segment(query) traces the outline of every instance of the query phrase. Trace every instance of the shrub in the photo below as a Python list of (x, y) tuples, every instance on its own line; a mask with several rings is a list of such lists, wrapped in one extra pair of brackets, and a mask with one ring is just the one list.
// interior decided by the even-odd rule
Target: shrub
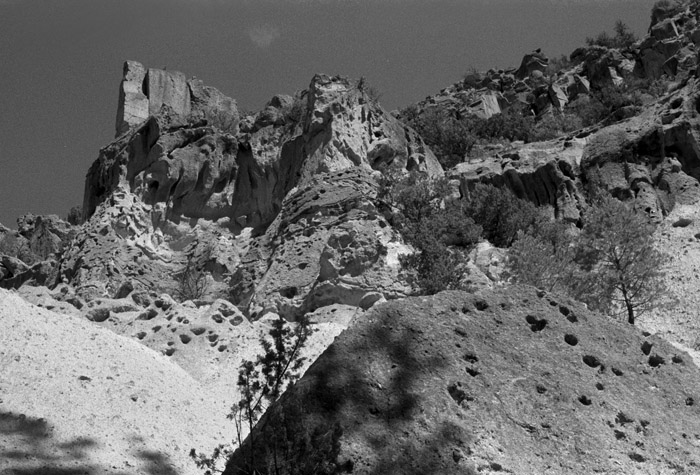
[[(337, 426), (331, 434), (321, 433), (305, 434), (299, 426), (300, 416), (292, 412), (285, 414), (274, 412), (261, 421), (262, 428), (256, 426), (261, 416), (281, 395), (285, 388), (297, 380), (305, 358), (300, 355), (312, 331), (307, 318), (301, 318), (293, 329), (280, 315), (272, 324), (267, 336), (259, 339), (263, 352), (259, 354), (254, 361), (246, 360), (241, 363), (237, 384), (242, 398), (233, 405), (228, 418), (234, 421), (237, 437), (235, 444), (242, 453), (245, 467), (238, 467), (248, 473), (290, 473), (285, 466), (290, 453), (308, 450), (315, 456), (308, 459), (321, 467), (325, 461), (331, 465), (337, 453), (339, 434)], [(208, 475), (217, 470), (222, 461), (229, 459), (233, 452), (227, 445), (219, 445), (210, 456), (197, 453), (195, 449), (190, 450), (190, 456), (201, 469)], [(261, 459), (260, 433), (274, 438), (272, 446), (276, 452), (272, 454), (266, 453), (264, 457), (268, 463)], [(271, 464), (267, 472), (260, 472), (260, 467)], [(248, 438), (244, 441), (242, 435), (245, 427), (248, 431)], [(268, 450), (270, 439), (262, 443)], [(317, 450), (312, 450), (314, 443), (318, 445)]]
[(556, 221), (543, 224), (526, 232), (519, 231), (517, 238), (509, 250), (506, 265), (507, 274), (512, 280), (552, 292), (561, 292), (571, 294), (571, 284), (576, 275), (574, 238), (565, 223)]
[(207, 274), (201, 266), (197, 262), (193, 254), (189, 254), (184, 265), (175, 275), (176, 285), (177, 283), (176, 293), (180, 301), (195, 300), (203, 298), (209, 290), (209, 282)]
[(379, 89), (375, 86), (369, 83), (364, 76), (359, 79), (357, 85), (357, 89), (373, 104), (378, 105), (382, 94)]
[(661, 268), (664, 260), (662, 254), (654, 248), (653, 241), (654, 226), (648, 223), (648, 218), (636, 212), (631, 207), (610, 196), (599, 199), (586, 219), (586, 223), (583, 228), (580, 243), (581, 253), (578, 259), (583, 269), (587, 271), (589, 276), (588, 283), (591, 287), (590, 303), (601, 310), (614, 311), (616, 303), (621, 305), (629, 323), (634, 324), (637, 316), (653, 307), (665, 290)]
[(566, 133), (581, 129), (583, 126), (583, 121), (578, 115), (567, 113), (554, 113), (545, 115), (535, 126), (531, 132), (530, 138), (534, 141), (542, 141), (554, 139)]
[(460, 117), (450, 111), (434, 107), (419, 112), (417, 106), (410, 106), (399, 113), (402, 121), (413, 128), (423, 139), (428, 146), (432, 149), (441, 165), (445, 168), (450, 168), (463, 161), (465, 157), (471, 150), (476, 143), (477, 137), (474, 130), (477, 126), (479, 119), (474, 117)]
[(480, 239), (481, 228), (475, 225), (473, 220), (466, 215), (463, 204), (459, 202), (444, 202), (449, 193), (449, 185), (445, 179), (431, 179), (417, 173), (413, 173), (406, 177), (398, 180), (386, 179), (380, 192), (380, 197), (386, 200), (395, 210), (391, 219), (392, 223), (407, 243), (413, 246), (416, 252), (411, 255), (401, 257), (402, 266), (409, 271), (408, 280), (424, 294), (433, 294), (443, 290), (460, 288), (462, 273), (461, 269), (466, 262), (466, 255)]
[(586, 38), (586, 44), (589, 46), (601, 46), (609, 48), (628, 48), (634, 44), (637, 40), (636, 36), (622, 20), (617, 20), (614, 27), (615, 36), (611, 36), (606, 32), (602, 32), (595, 37), (590, 37)]
[(461, 288), (461, 280), (467, 252), (478, 242), (482, 231), (470, 218), (466, 216), (460, 204), (449, 204), (443, 209), (438, 209), (424, 217), (404, 229), (404, 238), (418, 251), (414, 254), (400, 257), (402, 265), (407, 268), (415, 271), (415, 277), (410, 279), (424, 294), (431, 295), (444, 290)]
[(560, 224), (550, 224), (533, 227), (527, 232), (521, 232), (509, 252), (507, 271), (513, 280), (549, 290), (560, 291), (585, 302), (592, 308), (604, 312), (626, 314), (628, 323), (633, 324), (640, 314), (652, 308), (665, 291), (661, 266), (663, 262), (662, 256), (653, 246), (653, 228), (644, 216), (636, 212), (629, 206), (609, 196), (598, 196), (591, 207), (580, 235), (576, 238)]
[(535, 121), (534, 117), (528, 115), (512, 107), (505, 110), (501, 113), (493, 116), (488, 119), (477, 124), (476, 130), (476, 134), (480, 137), (488, 140), (501, 138), (513, 141), (520, 140), (526, 142), (532, 141), (532, 132), (535, 125)]
[(83, 225), (84, 221), (82, 206), (77, 205), (70, 209), (66, 218), (66, 221), (72, 225), (76, 226)]
[(474, 222), (482, 228), (484, 237), (497, 247), (509, 247), (515, 240), (519, 231), (526, 232), (530, 227), (535, 226), (543, 220), (542, 215), (538, 209), (532, 202), (517, 198), (509, 189), (485, 184), (477, 184), (470, 192), (464, 206), (464, 213), (475, 221)]

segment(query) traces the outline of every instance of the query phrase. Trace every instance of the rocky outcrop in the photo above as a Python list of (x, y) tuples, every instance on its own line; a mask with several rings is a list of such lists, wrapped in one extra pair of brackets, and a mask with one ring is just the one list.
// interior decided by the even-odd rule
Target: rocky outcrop
[[(276, 98), (257, 117), (253, 124), (245, 127), (241, 136), (235, 137), (211, 121), (195, 116), (191, 109), (200, 103), (226, 116), (226, 101), (218, 92), (196, 81), (185, 82), (180, 73), (148, 70), (149, 85), (149, 119), (105, 148), (87, 174), (84, 207), (88, 217), (122, 182), (146, 204), (164, 204), (168, 219), (193, 218), (243, 220), (247, 228), (270, 224), (287, 192), (297, 185), (304, 185), (318, 172), (333, 171), (356, 166), (373, 169), (388, 165), (410, 170), (421, 170), (433, 175), (443, 173), (435, 157), (418, 136), (384, 111), (362, 91), (360, 85), (343, 78), (316, 75), (308, 90), (293, 100)], [(128, 62), (123, 84), (130, 84), (133, 64)], [(185, 89), (195, 91), (190, 102), (181, 99)]]
[(544, 74), (548, 66), (549, 60), (540, 50), (524, 55), (520, 66), (514, 75), (517, 79), (521, 80), (532, 77), (533, 75), (540, 76)]
[(410, 290), (399, 278), (398, 254), (409, 252), (373, 203), (377, 190), (377, 184), (373, 176), (359, 167), (336, 172), (320, 174), (305, 187), (292, 191), (284, 201), (282, 210), (265, 234), (251, 244), (232, 280), (232, 299), (253, 318), (258, 318), (266, 313), (275, 312), (292, 319), (327, 305), (340, 304), (368, 308), (379, 300), (405, 296)]
[(551, 206), (557, 218), (577, 223), (581, 213), (587, 206), (585, 187), (592, 183), (623, 200), (633, 200), (637, 209), (646, 213), (657, 223), (677, 204), (695, 204), (700, 198), (700, 127), (697, 110), (700, 97), (696, 91), (700, 84), (697, 79), (690, 79), (684, 87), (668, 95), (662, 100), (647, 107), (641, 114), (604, 127), (595, 126), (552, 141), (525, 144), (515, 143), (509, 146), (486, 149), (481, 159), (459, 164), (447, 174), (460, 182), (461, 196), (467, 196), (475, 183), (489, 183), (510, 188), (518, 197), (527, 199), (540, 206)]
[(231, 457), (225, 475), (248, 473), (274, 463), (273, 456), (283, 450), (286, 458), (277, 467), (328, 467), (328, 473), (439, 474), (489, 473), (627, 473), (654, 474), (693, 470), (700, 461), (696, 445), (700, 436), (699, 371), (689, 356), (658, 337), (646, 337), (634, 327), (591, 312), (579, 304), (532, 289), (518, 287), (472, 294), (453, 292), (380, 304), (338, 337), (291, 390), (275, 403), (255, 429), (254, 456), (249, 459), (250, 439)]
[(448, 175), (452, 179), (459, 180), (461, 195), (467, 198), (476, 183), (485, 183), (508, 188), (520, 198), (529, 200), (539, 206), (551, 207), (556, 218), (576, 223), (580, 219), (582, 210), (586, 207), (586, 200), (579, 177), (581, 156), (587, 142), (586, 138), (569, 137), (551, 141), (528, 144), (518, 144), (490, 153), (488, 158), (458, 164)]
[(650, 27), (649, 34), (639, 45), (636, 51), (637, 56), (636, 71), (638, 75), (655, 79), (665, 75), (671, 77), (678, 75), (686, 75), (697, 67), (697, 56), (696, 52), (698, 35), (698, 5), (694, 2), (688, 2), (687, 8), (669, 4), (669, 8), (655, 8), (652, 14), (652, 23)]
[(18, 230), (10, 230), (0, 225), (0, 288), (16, 289), (25, 284), (38, 285), (50, 285), (55, 282), (57, 274), (57, 260), (61, 258), (65, 249), (77, 232), (76, 227), (54, 215), (36, 216), (30, 214), (20, 217), (17, 222)]
[(638, 116), (604, 128), (590, 137), (581, 159), (582, 178), (587, 182), (593, 182), (622, 199), (635, 198), (637, 208), (646, 212), (658, 222), (668, 213), (675, 203), (682, 204), (696, 203), (700, 198), (700, 145), (698, 133), (700, 126), (697, 115), (696, 105), (700, 99), (697, 93), (697, 79), (692, 79), (685, 87), (671, 94)]
[[(236, 135), (210, 119), (206, 111), (217, 111), (223, 117), (238, 118), (226, 108), (230, 101), (215, 90), (205, 87), (198, 81), (185, 81), (180, 73), (142, 69), (137, 63), (127, 62), (123, 87), (130, 91), (144, 77), (149, 105), (148, 119), (132, 127), (102, 150), (87, 174), (83, 209), (89, 220), (60, 265), (61, 280), (72, 283), (83, 297), (113, 296), (125, 282), (135, 282), (137, 286), (172, 292), (178, 283), (174, 279), (184, 260), (212, 245), (216, 248), (214, 257), (204, 256), (198, 264), (212, 274), (212, 287), (223, 293), (232, 274), (245, 274), (239, 304), (255, 313), (294, 308), (293, 314), (327, 304), (342, 286), (327, 290), (324, 298), (316, 288), (313, 299), (306, 296), (317, 276), (302, 285), (286, 283), (289, 276), (271, 265), (267, 279), (253, 278), (236, 266), (261, 234), (276, 245), (261, 252), (272, 257), (277, 244), (272, 234), (285, 235), (289, 219), (279, 218), (293, 212), (288, 196), (300, 190), (339, 193), (334, 199), (342, 203), (353, 179), (366, 198), (375, 192), (366, 188), (367, 175), (386, 168), (422, 172), (435, 177), (443, 174), (441, 166), (417, 134), (381, 108), (368, 94), (363, 81), (356, 82), (341, 77), (315, 76), (308, 89), (293, 96), (275, 95), (260, 112), (243, 120)], [(362, 230), (349, 237), (376, 250), (397, 239), (370, 222), (363, 228), (364, 216), (356, 223)], [(363, 298), (371, 284), (359, 282), (366, 277), (364, 269), (354, 271), (357, 282), (344, 283), (342, 303), (366, 306), (374, 297)], [(284, 305), (269, 305), (270, 299), (287, 287), (309, 287)], [(324, 188), (318, 177), (328, 177), (330, 187), (344, 170), (360, 170), (344, 178), (345, 188)], [(136, 97), (132, 108), (125, 92), (121, 100), (124, 110), (137, 110), (141, 97)], [(333, 230), (324, 231), (319, 243), (328, 243)], [(387, 296), (402, 293), (387, 283)], [(313, 232), (319, 225), (316, 221), (308, 223)], [(306, 272), (319, 267), (318, 259)], [(372, 207), (367, 198), (361, 206)], [(395, 270), (389, 272), (395, 280)]]
[(125, 61), (123, 71), (123, 76), (120, 86), (116, 126), (116, 137), (120, 136), (141, 125), (151, 116), (158, 116), (165, 112), (174, 116), (177, 120), (187, 122), (203, 121), (222, 130), (236, 134), (239, 118), (236, 102), (214, 88), (203, 85), (202, 81), (196, 79), (188, 80), (182, 72), (154, 69), (147, 69), (141, 64), (135, 61)]

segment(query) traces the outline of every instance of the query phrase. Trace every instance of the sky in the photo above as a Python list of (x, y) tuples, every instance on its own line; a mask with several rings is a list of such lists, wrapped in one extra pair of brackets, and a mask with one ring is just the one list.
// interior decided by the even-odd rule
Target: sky
[(523, 55), (539, 47), (550, 57), (569, 53), (602, 30), (612, 31), (616, 19), (622, 20), (640, 37), (647, 32), (653, 0), (0, 0), (0, 223), (15, 229), (17, 217), (27, 213), (66, 215), (71, 207), (82, 204), (85, 174), (101, 148), (113, 141), (122, 64), (129, 58), (149, 67), (180, 71), (236, 99), (241, 110), (258, 111), (272, 95), (305, 89), (315, 73), (338, 74), (356, 78), (362, 76), (381, 93), (380, 102), (388, 110), (397, 109), (422, 99), (461, 79), (466, 71), (518, 66)]

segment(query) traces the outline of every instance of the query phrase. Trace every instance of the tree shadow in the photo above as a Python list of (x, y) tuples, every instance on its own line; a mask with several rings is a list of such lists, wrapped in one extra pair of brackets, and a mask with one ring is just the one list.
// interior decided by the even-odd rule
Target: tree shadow
[(0, 437), (9, 442), (6, 446), (0, 449), (0, 465), (3, 474), (12, 475), (88, 475), (99, 473), (96, 466), (90, 462), (88, 452), (90, 448), (97, 444), (92, 439), (80, 437), (66, 443), (59, 443), (53, 440), (52, 430), (47, 420), (42, 418), (34, 418), (10, 412), (0, 412)]
[[(43, 418), (35, 418), (11, 412), (0, 412), (0, 474), (5, 475), (100, 475), (108, 471), (115, 472), (92, 462), (90, 453), (100, 445), (96, 440), (86, 437), (77, 437), (67, 442), (62, 442), (55, 439), (50, 422)], [(141, 462), (138, 472), (153, 475), (178, 475), (167, 455), (145, 448), (142, 438), (131, 442), (137, 442), (141, 447), (134, 452), (135, 458)]]
[[(364, 318), (373, 319), (349, 329), (313, 364), (304, 377), (282, 396), (262, 418), (253, 432), (253, 443), (250, 436), (230, 459), (224, 474), (271, 473), (269, 467), (279, 468), (277, 461), (283, 460), (280, 473), (367, 473), (376, 474), (399, 473), (446, 473), (457, 466), (456, 457), (474, 438), (464, 424), (456, 423), (455, 416), (459, 405), (449, 396), (443, 370), (453, 364), (453, 355), (446, 355), (430, 341), (445, 336), (435, 323), (428, 325), (420, 320), (429, 308), (405, 308), (401, 306), (373, 312)], [(442, 413), (432, 406), (435, 394), (439, 394), (438, 400), (452, 410)], [(469, 467), (461, 466), (463, 473), (469, 473)]]

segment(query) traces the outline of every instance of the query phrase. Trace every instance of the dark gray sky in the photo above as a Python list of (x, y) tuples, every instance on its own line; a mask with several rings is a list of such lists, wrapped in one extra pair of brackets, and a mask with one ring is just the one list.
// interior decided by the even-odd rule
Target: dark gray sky
[(382, 94), (380, 102), (389, 110), (415, 102), (459, 80), (468, 69), (518, 66), (523, 54), (539, 47), (550, 57), (568, 53), (602, 30), (611, 31), (616, 19), (622, 19), (640, 36), (647, 31), (652, 0), (0, 0), (0, 223), (13, 228), (17, 217), (25, 213), (65, 215), (72, 206), (82, 203), (85, 173), (100, 149), (113, 139), (119, 85), (123, 60), (134, 59), (149, 67), (173, 69), (198, 78), (236, 99), (242, 109), (257, 110), (275, 93), (292, 93), (307, 86), (314, 73), (340, 74), (354, 77), (365, 76)]

